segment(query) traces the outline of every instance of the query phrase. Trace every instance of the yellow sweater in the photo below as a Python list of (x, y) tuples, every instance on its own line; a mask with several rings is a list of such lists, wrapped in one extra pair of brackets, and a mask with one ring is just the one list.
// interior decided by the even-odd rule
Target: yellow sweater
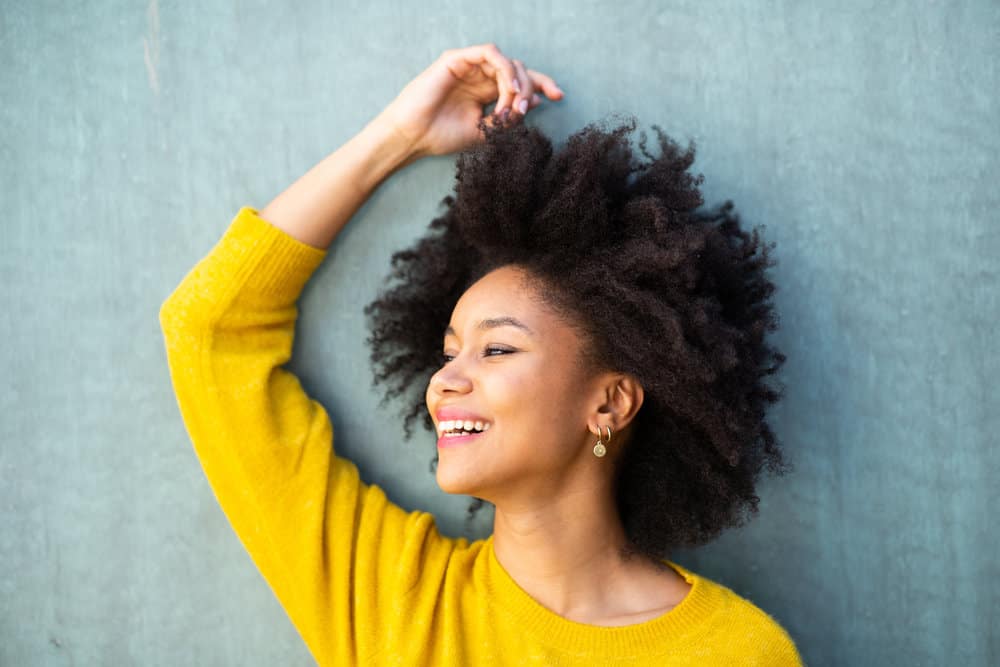
[(303, 243), (261, 218), (256, 208), (242, 207), (218, 243), (198, 262), (161, 306), (159, 317), (165, 339), (168, 367), (184, 423), (208, 480), (234, 530), (320, 665), (564, 665), (801, 665), (794, 642), (774, 619), (735, 592), (670, 561), (665, 561), (694, 586), (679, 605), (656, 619), (628, 626), (600, 627), (567, 620), (542, 606), (517, 585), (494, 556), (492, 537), (472, 542), (440, 535), (430, 512), (407, 512), (388, 500), (382, 488), (362, 482), (354, 463), (334, 454), (332, 426), (325, 408), (306, 394), (296, 376), (282, 367), (290, 358), (301, 290), (328, 252)]

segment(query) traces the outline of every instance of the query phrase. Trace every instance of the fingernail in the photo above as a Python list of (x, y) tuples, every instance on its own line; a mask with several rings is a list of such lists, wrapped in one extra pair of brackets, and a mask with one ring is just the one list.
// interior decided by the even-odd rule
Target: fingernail
[(516, 92), (520, 93), (521, 89), (518, 78), (514, 76), (513, 81), (513, 88)]
[(527, 109), (528, 105), (528, 99), (522, 99), (518, 105), (519, 110), (522, 115), (526, 114)]

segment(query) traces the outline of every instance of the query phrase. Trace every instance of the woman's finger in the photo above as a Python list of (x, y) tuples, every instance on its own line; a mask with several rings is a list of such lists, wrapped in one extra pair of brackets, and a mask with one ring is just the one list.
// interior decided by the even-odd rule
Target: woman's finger
[(514, 65), (500, 50), (494, 43), (463, 48), (455, 50), (454, 54), (467, 63), (480, 66), (487, 76), (495, 76), (499, 92), (494, 112), (499, 113), (510, 108), (512, 101), (516, 94), (514, 79), (517, 74)]
[(534, 86), (522, 62), (516, 58), (512, 60), (516, 72), (519, 90), (512, 102), (512, 109), (523, 115), (526, 114), (529, 107), (531, 97), (534, 93)]
[(557, 86), (552, 78), (536, 70), (528, 69), (527, 72), (531, 78), (534, 86), (541, 89), (549, 99), (558, 100), (563, 96), (563, 91)]

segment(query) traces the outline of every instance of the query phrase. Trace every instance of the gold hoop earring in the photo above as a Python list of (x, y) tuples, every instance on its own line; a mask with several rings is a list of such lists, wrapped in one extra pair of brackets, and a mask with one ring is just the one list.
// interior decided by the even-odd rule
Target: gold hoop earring
[[(608, 430), (607, 441), (603, 441), (599, 434), (598, 440), (593, 449), (593, 452), (596, 457), (601, 457), (605, 456), (607, 450), (605, 445), (610, 444), (612, 433), (610, 426), (605, 426)], [(601, 427), (599, 425), (599, 432)]]

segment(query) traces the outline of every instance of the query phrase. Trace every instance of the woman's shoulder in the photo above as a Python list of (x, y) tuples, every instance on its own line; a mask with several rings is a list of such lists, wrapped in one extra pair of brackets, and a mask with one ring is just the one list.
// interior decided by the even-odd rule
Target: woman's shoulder
[(715, 599), (718, 608), (713, 616), (714, 631), (722, 638), (744, 648), (748, 653), (754, 652), (780, 658), (771, 664), (801, 665), (801, 660), (793, 638), (777, 619), (748, 598), (743, 596), (724, 584), (669, 560), (669, 565), (679, 572), (694, 587), (700, 587), (701, 599)]

